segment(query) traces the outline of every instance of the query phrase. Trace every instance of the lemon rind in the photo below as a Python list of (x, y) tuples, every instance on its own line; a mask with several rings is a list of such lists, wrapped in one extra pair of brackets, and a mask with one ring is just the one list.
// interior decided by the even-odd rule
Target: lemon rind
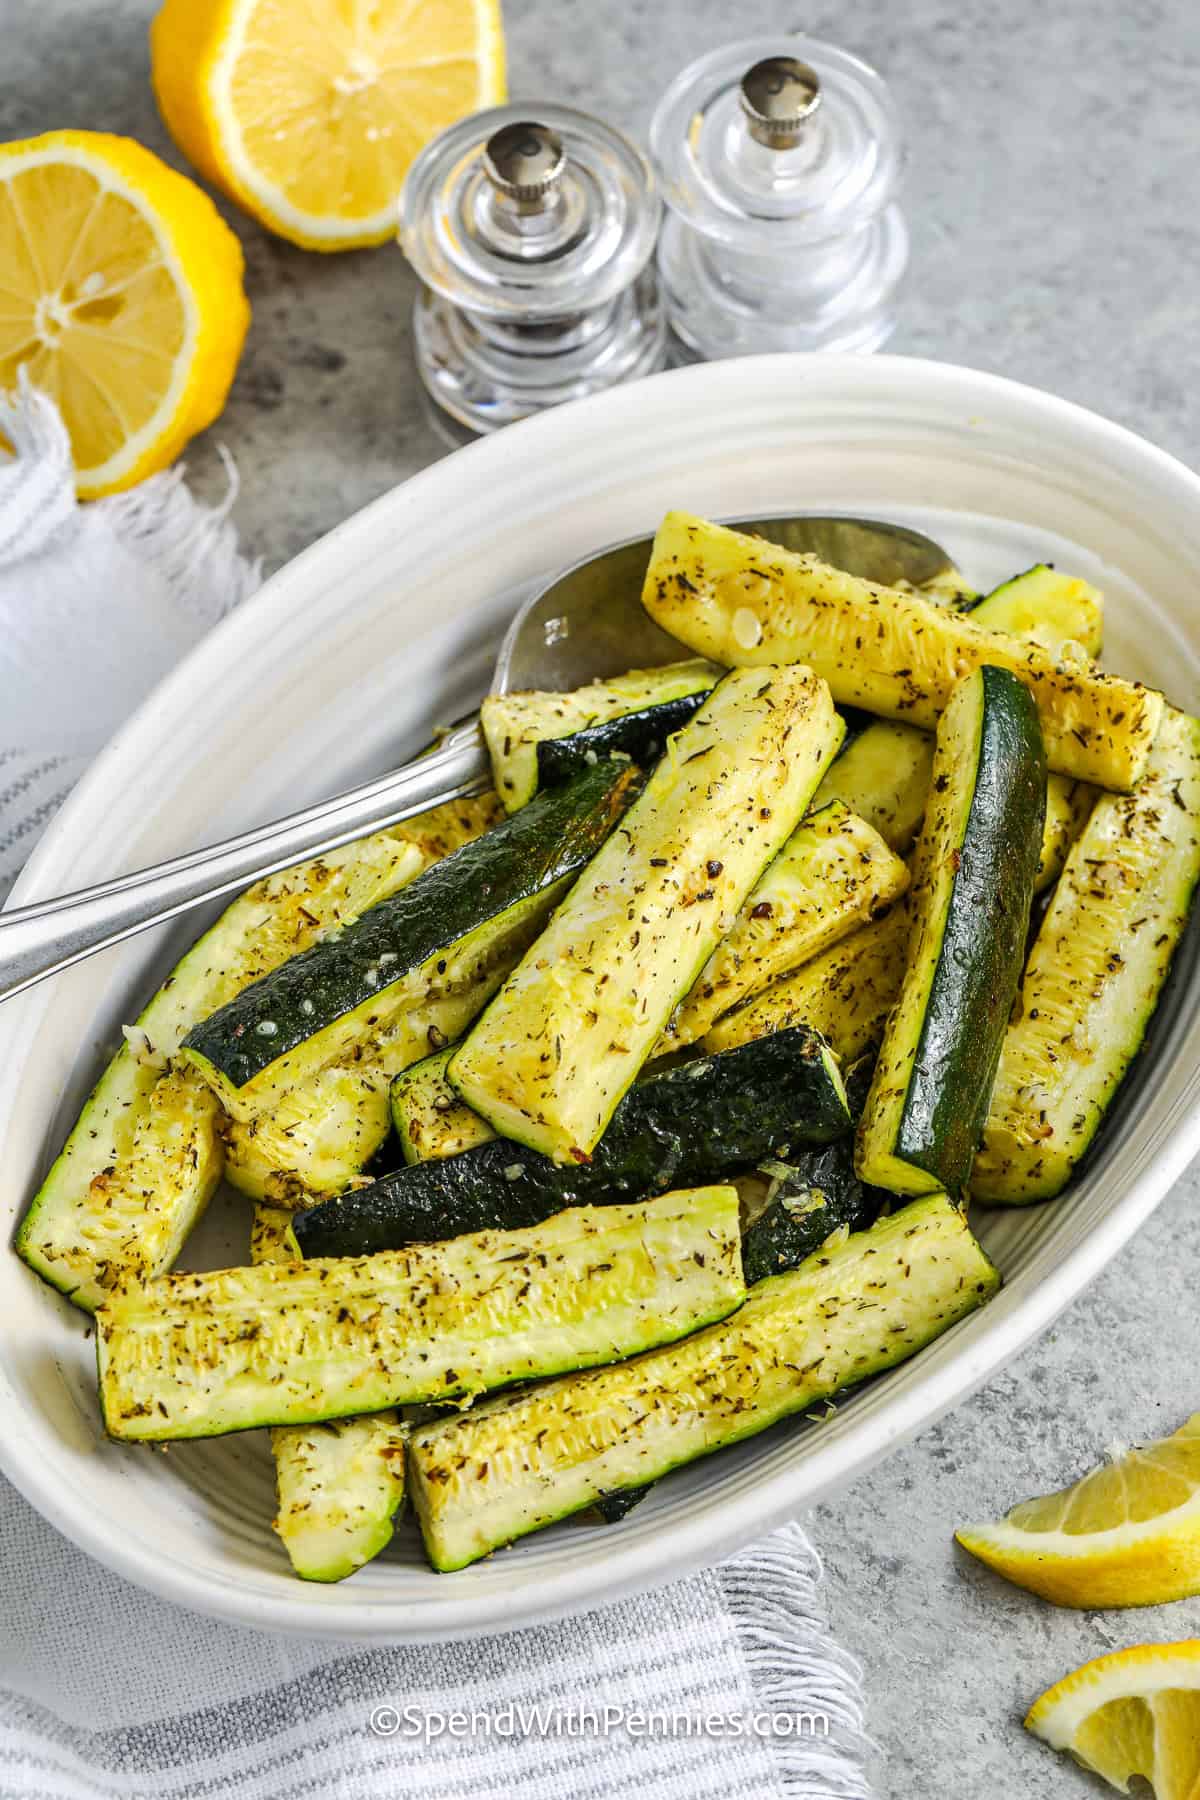
[[(1200, 1639), (1161, 1645), (1137, 1645), (1088, 1662), (1043, 1693), (1032, 1705), (1023, 1723), (1029, 1731), (1056, 1750), (1070, 1750), (1083, 1723), (1101, 1707), (1115, 1700), (1147, 1697), (1172, 1689), (1200, 1690)], [(1129, 1679), (1137, 1670), (1137, 1680)]]

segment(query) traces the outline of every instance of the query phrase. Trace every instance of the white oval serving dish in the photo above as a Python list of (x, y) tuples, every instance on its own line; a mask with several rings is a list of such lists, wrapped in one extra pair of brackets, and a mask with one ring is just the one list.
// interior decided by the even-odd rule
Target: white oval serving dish
[[(456, 453), (365, 510), (293, 562), (188, 657), (100, 756), (36, 850), (14, 896), (25, 903), (134, 867), (290, 808), (398, 758), (483, 690), (499, 629), (532, 582), (612, 541), (649, 530), (671, 504), (721, 516), (841, 510), (908, 520), (933, 530), (979, 586), (1039, 559), (1058, 559), (1106, 588), (1109, 664), (1158, 684), (1193, 711), (1200, 702), (1193, 620), (1200, 583), (1200, 478), (1132, 434), (1053, 397), (975, 372), (897, 357), (764, 357), (670, 373), (539, 418)], [(169, 1454), (111, 1446), (100, 1431), (88, 1323), (10, 1255), (0, 1258), (0, 1466), (49, 1519), (92, 1554), (162, 1596), (241, 1624), (351, 1638), (433, 1638), (508, 1628), (605, 1602), (717, 1558), (845, 1483), (994, 1374), (1083, 1288), (1152, 1209), (1200, 1146), (1200, 981), (1190, 946), (1183, 953), (1148, 1056), (1127, 1089), (1101, 1155), (1065, 1197), (1046, 1208), (979, 1215), (979, 1230), (1007, 1277), (1001, 1296), (922, 1355), (843, 1404), (827, 1424), (786, 1426), (669, 1478), (619, 1527), (565, 1523), (456, 1576), (432, 1575), (408, 1526), (392, 1551), (339, 1587), (300, 1584), (268, 1527), (274, 1503), (264, 1433), (172, 1448)], [(0, 1197), (15, 1224), (117, 1032), (198, 922), (139, 939), (0, 1009)], [(233, 1196), (217, 1202), (198, 1252), (204, 1261), (244, 1259), (247, 1211)]]

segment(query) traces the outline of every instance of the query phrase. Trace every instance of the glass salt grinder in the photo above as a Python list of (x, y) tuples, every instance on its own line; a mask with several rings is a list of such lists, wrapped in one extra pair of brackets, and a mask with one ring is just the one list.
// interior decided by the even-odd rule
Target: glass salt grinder
[(779, 350), (876, 350), (893, 331), (895, 294), (908, 258), (908, 234), (895, 198), (903, 163), (898, 119), (886, 85), (867, 64), (835, 45), (803, 37), (738, 42), (706, 55), (684, 70), (663, 95), (651, 124), (651, 149), (668, 211), (659, 243), (659, 271), (676, 360), (712, 359)]
[(400, 243), (422, 283), (413, 314), (416, 352), (421, 379), (438, 407), (474, 432), (486, 432), (546, 408), (648, 374), (666, 361), (666, 327), (652, 258), (662, 211), (655, 178), (646, 158), (620, 133), (585, 113), (555, 104), (490, 108), (454, 125), (427, 145), (409, 170), (401, 198)]

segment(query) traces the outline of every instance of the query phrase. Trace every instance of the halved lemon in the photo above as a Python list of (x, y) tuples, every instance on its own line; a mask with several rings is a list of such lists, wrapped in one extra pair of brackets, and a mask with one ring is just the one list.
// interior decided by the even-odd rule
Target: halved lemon
[(413, 157), (436, 132), (473, 110), (499, 102), (505, 94), (504, 40), (498, 0), (166, 0), (151, 26), (152, 79), (164, 119), (175, 140), (199, 169), (269, 228), (304, 247), (330, 251), (383, 242), (396, 233), (399, 191)]
[(1170, 1644), (1136, 1646), (1087, 1663), (1043, 1694), (1031, 1709), (1024, 1725), (1053, 1748), (1066, 1752), (1124, 1794), (1129, 1792), (1129, 1781), (1138, 1776), (1150, 1784), (1156, 1800), (1193, 1800), (1200, 1791), (1200, 1641), (1190, 1640)]
[(57, 401), (70, 434), (80, 494), (92, 496), (124, 488), (172, 461), (186, 441), (219, 414), (232, 381), (250, 317), (242, 283), (242, 249), (206, 194), (136, 142), (107, 134), (64, 131), (0, 146), (0, 390), (12, 389), (20, 371)]
[(999, 1523), (964, 1526), (955, 1535), (966, 1549), (1010, 1580), (1061, 1606), (1107, 1608), (1158, 1604), (1200, 1593), (1200, 1412), (1169, 1437), (1132, 1450), (1115, 1449), (1101, 1466), (1059, 1492), (1020, 1503)]

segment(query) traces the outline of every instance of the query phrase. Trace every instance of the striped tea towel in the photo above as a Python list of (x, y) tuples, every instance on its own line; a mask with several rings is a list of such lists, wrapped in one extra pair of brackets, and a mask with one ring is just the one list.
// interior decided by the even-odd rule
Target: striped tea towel
[[(822, 1611), (820, 1563), (803, 1532), (794, 1524), (717, 1568), (634, 1600), (547, 1627), (462, 1644), (382, 1647), (269, 1636), (208, 1621), (146, 1595), (69, 1544), (0, 1478), (0, 1557), (4, 1592), (0, 1647), (0, 1797), (11, 1800), (259, 1800), (562, 1800), (870, 1800), (859, 1666), (829, 1636)], [(6, 889), (83, 764), (153, 682), (213, 620), (255, 586), (258, 573), (240, 557), (226, 512), (198, 507), (176, 475), (154, 477), (131, 495), (76, 508), (66, 434), (51, 402), (25, 389), (0, 409), (0, 430), (17, 451), (0, 469), (0, 893)]]
[(616, 1606), (541, 1628), (458, 1644), (382, 1647), (271, 1637), (210, 1622), (153, 1599), (89, 1560), (7, 1488), (0, 1495), (0, 1562), (5, 1570), (7, 1615), (0, 1660), (0, 1793), (10, 1800), (400, 1800), (771, 1800), (868, 1800), (858, 1667), (829, 1637), (820, 1613), (820, 1564), (795, 1524), (712, 1571)]

